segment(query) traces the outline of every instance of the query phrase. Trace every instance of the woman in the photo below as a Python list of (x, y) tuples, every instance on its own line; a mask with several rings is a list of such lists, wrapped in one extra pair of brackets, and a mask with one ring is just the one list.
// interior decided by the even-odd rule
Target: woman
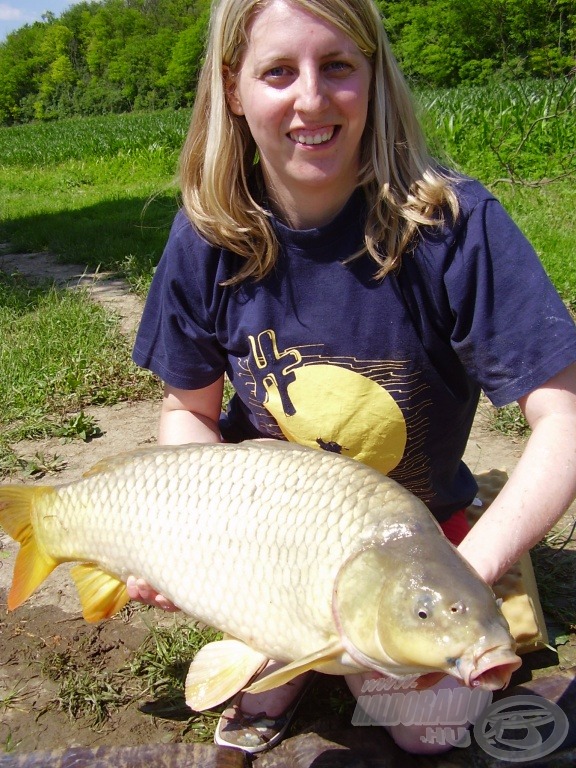
[[(181, 157), (182, 211), (178, 214), (153, 281), (134, 350), (134, 361), (156, 372), (165, 383), (158, 438), (161, 443), (236, 441), (257, 437), (283, 438), (351, 456), (393, 476), (427, 504), (459, 551), (490, 584), (553, 526), (576, 495), (576, 333), (573, 323), (527, 242), (495, 199), (476, 182), (442, 169), (429, 155), (404, 81), (392, 54), (373, 0), (221, 0), (214, 8), (206, 57), (189, 132)], [(462, 459), (481, 388), (497, 406), (518, 401), (533, 432), (511, 479), (471, 532), (462, 515), (477, 489)], [(260, 696), (240, 697), (220, 722), (217, 740), (255, 752), (277, 741), (304, 681)], [(129, 591), (134, 598), (173, 608), (149, 586), (132, 578)], [(401, 726), (391, 734), (411, 752), (424, 749), (418, 732)], [(236, 391), (224, 418), (220, 414), (225, 374)], [(268, 715), (259, 732), (253, 716)], [(357, 675), (350, 685), (356, 694), (363, 682)]]

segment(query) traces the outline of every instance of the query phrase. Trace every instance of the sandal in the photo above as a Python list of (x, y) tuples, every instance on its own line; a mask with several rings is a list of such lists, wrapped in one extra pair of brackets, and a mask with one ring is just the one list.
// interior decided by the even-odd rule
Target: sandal
[(306, 682), (294, 701), (285, 712), (277, 717), (271, 717), (264, 712), (253, 715), (244, 713), (240, 708), (240, 704), (243, 694), (242, 690), (235, 696), (220, 716), (214, 736), (214, 742), (218, 745), (240, 749), (249, 754), (254, 754), (272, 748), (282, 740), (293, 719), (296, 709), (313, 682), (315, 675), (310, 675), (310, 679)]

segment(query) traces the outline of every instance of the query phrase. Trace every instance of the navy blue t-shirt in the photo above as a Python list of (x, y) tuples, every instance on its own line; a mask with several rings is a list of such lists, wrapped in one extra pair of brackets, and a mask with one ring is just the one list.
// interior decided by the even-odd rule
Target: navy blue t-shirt
[(171, 386), (184, 389), (204, 388), (226, 373), (236, 392), (222, 425), (224, 438), (232, 441), (263, 436), (282, 438), (356, 458), (391, 476), (422, 499), (441, 522), (471, 502), (477, 488), (462, 459), (481, 390), (499, 407), (533, 391), (576, 359), (576, 327), (529, 244), (501, 206), (479, 183), (464, 179), (456, 187), (462, 211), (456, 223), (428, 231), (403, 261), (400, 271), (375, 281), (375, 263), (366, 255), (346, 265), (342, 263), (362, 245), (366, 207), (363, 192), (358, 189), (332, 223), (317, 229), (298, 231), (272, 220), (282, 249), (276, 267), (265, 279), (226, 287), (220, 285), (241, 268), (239, 256), (205, 242), (182, 212), (178, 213), (152, 283), (134, 349), (134, 362), (150, 369)]

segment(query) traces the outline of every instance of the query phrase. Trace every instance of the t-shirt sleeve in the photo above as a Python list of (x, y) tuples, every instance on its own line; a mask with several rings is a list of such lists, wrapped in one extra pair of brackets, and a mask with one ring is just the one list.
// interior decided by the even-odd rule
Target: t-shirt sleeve
[(225, 372), (226, 356), (216, 337), (214, 318), (221, 295), (219, 268), (219, 250), (211, 246), (200, 237), (183, 213), (179, 213), (175, 220), (164, 252), (153, 277), (133, 350), (133, 360), (142, 367), (150, 369), (169, 385), (182, 389), (198, 389), (213, 383)]
[(452, 261), (444, 276), (445, 286), (453, 318), (451, 343), (470, 376), (477, 381), (495, 406), (505, 405), (533, 391), (576, 360), (576, 330), (574, 322), (547, 275), (535, 251), (498, 201), (490, 197), (473, 207), (455, 242)]

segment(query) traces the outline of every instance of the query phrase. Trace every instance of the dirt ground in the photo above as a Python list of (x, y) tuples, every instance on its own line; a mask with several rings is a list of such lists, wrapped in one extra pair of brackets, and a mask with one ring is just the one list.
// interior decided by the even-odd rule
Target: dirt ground
[[(135, 611), (128, 619), (123, 615), (96, 626), (86, 624), (79, 614), (79, 604), (65, 568), (59, 568), (24, 606), (11, 613), (6, 610), (6, 593), (11, 581), (16, 546), (5, 534), (0, 534), (0, 762), (3, 753), (21, 754), (42, 749), (123, 745), (162, 744), (194, 740), (194, 734), (186, 721), (147, 714), (139, 708), (150, 700), (144, 695), (113, 712), (104, 724), (94, 726), (86, 717), (73, 717), (58, 706), (60, 682), (54, 672), (47, 673), (48, 660), (72, 658), (80, 676), (92, 669), (122, 670), (149, 632), (149, 625), (175, 620), (159, 611)], [(42, 478), (41, 483), (60, 484), (76, 479), (101, 458), (155, 441), (158, 403), (144, 402), (88, 410), (96, 419), (103, 435), (87, 443), (75, 442), (63, 444), (56, 439), (18, 445), (18, 453), (33, 455), (36, 451), (57, 455), (67, 464), (63, 471)], [(109, 276), (90, 276), (78, 267), (60, 266), (44, 254), (11, 256), (0, 254), (0, 269), (22, 272), (30, 276), (46, 275), (62, 284), (88, 286), (94, 300), (102, 302), (121, 316), (126, 333), (133, 334), (141, 311), (140, 303), (121, 282)], [(482, 404), (466, 452), (467, 463), (475, 473), (496, 468), (511, 472), (520, 455), (523, 444), (489, 430), (489, 406)], [(563, 647), (559, 663), (564, 667), (576, 665), (576, 643), (573, 636)], [(574, 505), (564, 519), (567, 524), (576, 519), (576, 509)], [(10, 482), (32, 482), (26, 478), (13, 478)], [(120, 684), (130, 686), (125, 672)]]

